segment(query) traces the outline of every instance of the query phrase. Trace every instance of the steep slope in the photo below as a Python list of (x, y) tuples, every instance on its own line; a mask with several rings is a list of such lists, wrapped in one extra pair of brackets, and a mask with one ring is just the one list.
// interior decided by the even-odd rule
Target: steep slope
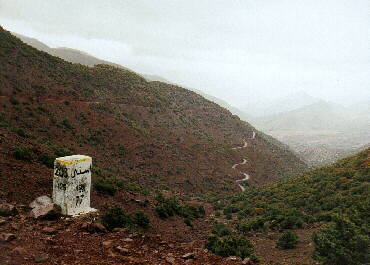
[[(239, 188), (235, 182), (239, 177), (231, 168), (231, 164), (242, 156), (247, 156), (250, 162), (245, 165), (251, 175), (251, 183), (258, 184), (271, 182), (306, 169), (305, 165), (293, 154), (266, 140), (258, 133), (250, 148), (236, 152), (230, 148), (239, 144), (252, 135), (254, 129), (250, 125), (219, 106), (190, 91), (177, 86), (159, 82), (149, 82), (131, 71), (106, 65), (88, 67), (69, 63), (28, 46), (1, 28), (0, 35), (0, 83), (1, 143), (0, 147), (1, 179), (5, 182), (1, 186), (1, 197), (11, 200), (26, 202), (37, 195), (50, 192), (51, 171), (46, 166), (53, 156), (63, 154), (67, 148), (74, 152), (93, 156), (97, 176), (103, 179), (118, 179), (126, 181), (124, 188), (143, 192), (152, 192), (158, 189), (169, 189), (173, 192), (193, 194), (211, 192), (230, 192)], [(28, 194), (21, 194), (25, 186), (28, 190)]]

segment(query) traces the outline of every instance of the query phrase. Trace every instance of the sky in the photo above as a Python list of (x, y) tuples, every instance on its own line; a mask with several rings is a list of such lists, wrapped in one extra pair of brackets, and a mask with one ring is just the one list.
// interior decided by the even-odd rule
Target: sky
[(313, 96), (339, 103), (347, 104), (370, 99), (370, 0), (180, 0), (47, 0), (0, 0), (0, 25), (7, 29), (39, 40), (52, 47), (66, 47), (78, 49), (89, 53), (99, 58), (120, 64), (140, 73), (153, 74), (184, 86), (198, 89), (225, 100), (231, 104), (241, 108), (246, 105), (267, 102), (303, 91)]

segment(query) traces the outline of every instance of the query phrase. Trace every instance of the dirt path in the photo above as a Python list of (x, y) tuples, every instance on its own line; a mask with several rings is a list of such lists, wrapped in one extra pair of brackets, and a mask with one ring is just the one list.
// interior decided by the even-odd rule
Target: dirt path
[[(245, 191), (245, 187), (241, 185), (240, 181), (241, 182), (246, 181), (250, 179), (250, 175), (244, 172), (240, 172), (245, 176), (243, 179), (236, 180), (236, 182), (243, 192)], [(239, 147), (235, 147), (231, 149), (233, 150), (237, 150), (238, 149), (245, 148), (249, 145), (248, 144), (246, 140), (244, 140), (244, 145)], [(242, 165), (247, 163), (247, 159), (244, 158), (242, 162), (242, 163), (233, 164), (232, 169), (237, 169), (235, 168), (239, 165)], [(248, 138), (252, 140), (255, 139), (256, 133), (254, 130), (251, 138)]]

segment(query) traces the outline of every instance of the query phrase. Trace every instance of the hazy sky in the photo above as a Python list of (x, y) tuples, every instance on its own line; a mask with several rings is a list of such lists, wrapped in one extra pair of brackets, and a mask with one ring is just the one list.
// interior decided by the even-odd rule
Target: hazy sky
[(243, 106), (251, 102), (279, 97), (303, 90), (314, 96), (338, 102), (370, 99), (370, 0), (153, 0), (0, 0), (0, 24), (7, 29), (27, 36), (36, 38), (52, 47), (63, 46), (82, 50), (100, 58), (121, 64), (139, 72), (159, 75), (171, 81), (201, 90), (224, 99), (237, 106)]

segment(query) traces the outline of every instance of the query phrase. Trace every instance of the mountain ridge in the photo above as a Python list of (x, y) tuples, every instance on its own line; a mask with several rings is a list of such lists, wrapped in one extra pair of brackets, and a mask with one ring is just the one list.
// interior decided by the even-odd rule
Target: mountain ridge
[[(87, 153), (98, 161), (94, 164), (101, 169), (106, 177), (113, 174), (116, 179), (128, 174), (139, 187), (162, 187), (183, 193), (201, 193), (207, 190), (230, 192), (239, 188), (235, 182), (239, 178), (231, 168), (230, 163), (237, 160), (241, 154), (232, 151), (231, 147), (237, 145), (250, 136), (254, 128), (250, 125), (214, 103), (188, 90), (174, 85), (157, 82), (148, 82), (142, 77), (128, 70), (107, 65), (99, 65), (92, 67), (69, 63), (28, 46), (5, 31), (1, 29), (1, 70), (0, 77), (2, 85), (0, 93), (2, 120), (2, 134), (9, 136), (3, 144), (3, 163), (8, 160), (20, 165), (21, 171), (29, 171), (27, 167), (42, 171), (42, 179), (46, 182), (50, 177), (46, 168), (38, 162), (41, 155), (50, 155), (53, 150), (66, 147), (78, 153)], [(246, 167), (250, 168), (252, 184), (259, 185), (305, 170), (305, 164), (289, 151), (280, 147), (273, 142), (265, 141), (261, 132), (257, 132), (256, 140), (252, 142), (254, 147), (244, 151), (251, 161)], [(17, 141), (32, 153), (31, 166), (18, 161), (13, 157), (14, 147)], [(22, 180), (10, 175), (12, 165), (6, 162), (7, 167), (6, 174), (12, 181), (3, 186), (3, 193), (7, 190), (20, 190), (17, 184)], [(45, 186), (37, 187), (29, 182), (36, 193), (30, 192), (29, 196), (34, 196)], [(28, 137), (19, 136), (16, 131), (24, 132)], [(114, 164), (104, 153), (114, 157)], [(34, 177), (30, 177), (29, 181), (36, 181)], [(19, 199), (14, 191), (14, 199)]]

